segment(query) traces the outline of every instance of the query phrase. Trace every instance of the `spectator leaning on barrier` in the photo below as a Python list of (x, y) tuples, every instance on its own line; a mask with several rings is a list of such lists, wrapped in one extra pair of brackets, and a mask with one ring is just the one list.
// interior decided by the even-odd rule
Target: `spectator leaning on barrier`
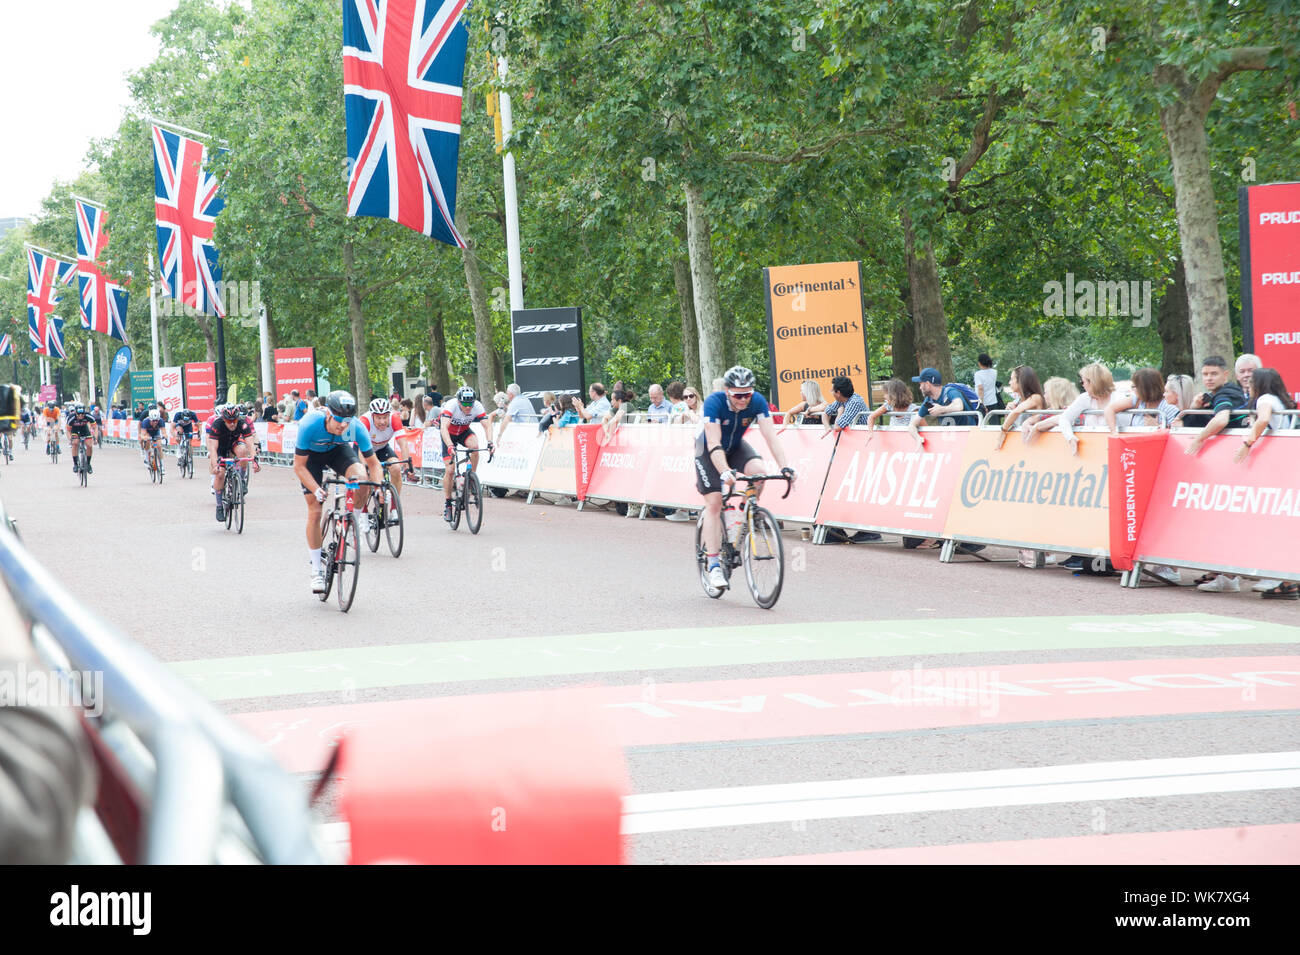
[(590, 403), (585, 406), (580, 412), (585, 421), (592, 423), (602, 423), (606, 414), (612, 411), (611, 401), (606, 397), (606, 387), (601, 383), (597, 382), (592, 384), (589, 388)]
[(538, 419), (531, 400), (522, 396), (521, 386), (517, 383), (512, 383), (507, 386), (506, 393), (509, 400), (497, 434), (498, 442), (511, 422), (530, 423)]
[(652, 383), (648, 389), (650, 403), (647, 413), (647, 421), (651, 423), (667, 423), (672, 413), (672, 407), (665, 399), (663, 388), (658, 383)]
[(851, 379), (845, 376), (838, 376), (833, 379), (831, 385), (833, 402), (825, 408), (822, 414), (822, 422), (825, 431), (835, 430), (840, 431), (855, 424), (867, 422), (870, 410), (860, 394), (856, 394)]
[(1182, 374), (1170, 374), (1166, 380), (1164, 391), (1164, 399), (1161, 406), (1162, 417), (1165, 413), (1165, 406), (1171, 406), (1174, 410), (1170, 417), (1171, 422), (1177, 413), (1190, 408), (1194, 397), (1193, 379), (1190, 375)]
[(886, 426), (908, 424), (911, 419), (919, 407), (912, 400), (912, 394), (907, 384), (900, 379), (893, 378), (886, 381), (883, 386), (884, 400), (881, 406), (870, 413), (866, 420), (869, 427), (873, 428), (883, 420)]
[[(1184, 452), (1190, 456), (1197, 455), (1206, 440), (1227, 428), (1243, 427), (1245, 423), (1246, 398), (1240, 386), (1230, 378), (1227, 361), (1220, 356), (1208, 356), (1202, 364), (1201, 377), (1205, 392), (1197, 397), (1193, 407), (1210, 411), (1196, 416), (1202, 425), (1201, 430)], [(1188, 415), (1189, 420), (1194, 416)]]
[(307, 411), (309, 406), (307, 402), (301, 399), (298, 389), (292, 389), (289, 395), (289, 400), (291, 408), (291, 420), (297, 422)]
[(1261, 362), (1257, 355), (1246, 353), (1239, 356), (1234, 364), (1234, 371), (1237, 382), (1247, 400), (1253, 395), (1252, 384), (1252, 378), (1253, 372), (1261, 367)]
[(1099, 422), (1089, 422), (1082, 418), (1084, 412), (1090, 410), (1103, 410), (1109, 402), (1114, 390), (1114, 383), (1110, 370), (1105, 364), (1098, 362), (1080, 368), (1080, 380), (1085, 390), (1076, 397), (1062, 413), (1044, 418), (1035, 423), (1029, 424), (1023, 429), (1026, 439), (1032, 439), (1037, 433), (1059, 427), (1073, 456), (1078, 454), (1079, 440), (1074, 431), (1077, 422), (1081, 421), (1085, 424), (1095, 424)]
[(785, 411), (782, 431), (792, 423), (795, 416), (803, 414), (806, 420), (811, 420), (814, 415), (819, 415), (826, 409), (827, 403), (823, 396), (818, 382), (814, 380), (805, 380), (800, 387), (802, 400)]
[(1003, 418), (1000, 427), (1005, 434), (1016, 427), (1018, 419), (1023, 415), (1047, 409), (1048, 405), (1044, 390), (1034, 369), (1026, 364), (1014, 367), (1009, 378), (1009, 386), (1015, 396), (1015, 400)]
[(606, 416), (605, 427), (605, 435), (607, 440), (612, 436), (622, 422), (629, 410), (629, 406), (635, 399), (636, 395), (631, 389), (626, 390), (616, 390), (613, 394), (613, 412)]
[[(1284, 416), (1282, 412), (1295, 409), (1296, 405), (1286, 387), (1280, 374), (1275, 369), (1255, 368), (1251, 380), (1252, 397), (1251, 406), (1255, 411), (1257, 417), (1234, 455), (1234, 462), (1243, 464), (1250, 456), (1254, 447), (1265, 432), (1296, 427), (1294, 416)], [(1300, 586), (1294, 582), (1275, 579), (1262, 579), (1251, 588), (1266, 599), (1300, 599)]]
[[(1104, 409), (1105, 423), (1112, 434), (1118, 434), (1119, 427), (1146, 426), (1167, 426), (1172, 419), (1172, 408), (1166, 420), (1166, 412), (1160, 410), (1163, 405), (1163, 382), (1158, 369), (1148, 367), (1136, 370), (1133, 374), (1129, 389), (1121, 393), (1118, 389)], [(1159, 410), (1159, 415), (1134, 414), (1133, 410)]]
[(684, 386), (682, 394), (682, 402), (683, 410), (673, 417), (675, 421), (693, 424), (700, 422), (702, 403), (698, 390), (693, 386)]
[(670, 405), (670, 422), (676, 420), (676, 416), (683, 412), (685, 408), (683, 397), (685, 387), (683, 382), (676, 380), (671, 380), (664, 390)]
[(582, 423), (582, 419), (574, 408), (573, 400), (573, 396), (567, 395), (562, 395), (559, 401), (559, 407), (561, 414), (554, 426), (558, 428), (563, 428), (568, 426)]
[(972, 411), (978, 406), (971, 387), (956, 383), (943, 384), (939, 372), (933, 368), (925, 368), (912, 381), (919, 384), (924, 400), (920, 408), (908, 425), (919, 450), (924, 444), (924, 440), (918, 433), (926, 417), (941, 416), (938, 423), (957, 425), (977, 425), (979, 414), (959, 414), (963, 411)]

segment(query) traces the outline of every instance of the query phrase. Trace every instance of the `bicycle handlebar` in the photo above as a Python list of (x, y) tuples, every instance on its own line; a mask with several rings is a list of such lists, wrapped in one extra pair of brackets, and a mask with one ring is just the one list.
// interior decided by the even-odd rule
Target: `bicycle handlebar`
[(489, 464), (494, 459), (494, 445), (490, 443), (487, 448), (482, 448), (470, 449), (460, 445), (453, 445), (453, 449), (458, 460), (462, 454), (467, 457), (471, 454), (477, 453), (481, 453), (486, 450), (489, 455)]
[[(770, 480), (784, 480), (786, 483), (786, 492), (782, 496), (782, 500), (786, 499), (792, 489), (792, 480), (790, 476), (784, 474), (764, 475), (758, 475), (738, 474), (734, 477), (736, 481), (745, 481), (751, 485), (757, 483)], [(724, 497), (724, 501), (733, 496), (739, 496), (739, 492), (735, 491), (733, 482), (733, 490)]]

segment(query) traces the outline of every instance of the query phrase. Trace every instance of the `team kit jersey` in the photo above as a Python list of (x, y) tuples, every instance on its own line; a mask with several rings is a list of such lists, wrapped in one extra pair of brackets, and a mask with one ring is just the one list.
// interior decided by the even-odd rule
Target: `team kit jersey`
[(218, 444), (217, 450), (219, 456), (229, 456), (233, 450), (236, 443), (246, 438), (254, 437), (255, 432), (253, 426), (249, 421), (241, 416), (237, 418), (235, 429), (227, 427), (220, 415), (215, 414), (206, 422), (205, 429), (206, 436), (217, 440)]
[(377, 450), (386, 446), (400, 430), (404, 430), (404, 426), (399, 415), (395, 413), (390, 412), (382, 415), (371, 414), (363, 415), (360, 420), (371, 440), (373, 447)]
[(83, 411), (71, 413), (67, 416), (66, 423), (70, 433), (77, 436), (86, 437), (91, 437), (90, 427), (94, 420), (92, 416), (89, 412)]
[(457, 401), (443, 408), (442, 417), (443, 421), (449, 421), (449, 432), (453, 438), (468, 434), (473, 423), (482, 421), (488, 416), (481, 402), (476, 400), (471, 408), (467, 413)]
[(362, 454), (373, 454), (373, 446), (368, 431), (355, 419), (350, 420), (342, 435), (331, 434), (326, 427), (326, 416), (324, 411), (312, 411), (300, 419), (295, 450), (300, 454), (323, 454), (331, 452), (336, 448), (355, 443)]
[(175, 413), (171, 422), (188, 434), (192, 433), (195, 425), (198, 423), (198, 418), (196, 413), (189, 409), (185, 409)]
[(739, 411), (732, 411), (729, 406), (726, 391), (712, 393), (705, 401), (702, 410), (702, 419), (696, 442), (696, 455), (706, 453), (705, 440), (705, 424), (711, 422), (719, 424), (721, 428), (721, 439), (719, 443), (726, 452), (730, 452), (740, 445), (749, 426), (760, 417), (770, 417), (770, 408), (765, 398), (755, 390), (747, 406)]
[(140, 431), (141, 437), (147, 436), (157, 438), (162, 433), (166, 423), (160, 416), (157, 420), (146, 418), (140, 422)]

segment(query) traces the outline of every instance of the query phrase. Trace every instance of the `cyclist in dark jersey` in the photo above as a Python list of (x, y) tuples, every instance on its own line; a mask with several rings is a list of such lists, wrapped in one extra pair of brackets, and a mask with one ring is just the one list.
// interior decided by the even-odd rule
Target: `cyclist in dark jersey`
[(139, 427), (139, 442), (144, 462), (148, 467), (148, 458), (147, 443), (151, 440), (162, 440), (165, 444), (165, 433), (166, 423), (158, 409), (152, 408), (140, 422)]
[[(322, 553), (322, 507), (328, 493), (321, 483), (325, 467), (352, 480), (382, 481), (382, 471), (367, 431), (356, 418), (357, 401), (349, 392), (339, 390), (328, 393), (323, 409), (311, 411), (299, 419), (293, 471), (301, 483), (308, 511), (306, 533), (312, 569), (312, 593), (322, 593), (326, 589)], [(364, 511), (369, 488), (358, 488), (353, 499), (353, 517), (361, 534), (368, 532), (369, 520)], [(364, 459), (364, 464), (352, 446), (354, 442)]]
[(205, 429), (210, 474), (214, 477), (213, 487), (216, 504), (215, 513), (217, 521), (225, 521), (223, 498), (226, 471), (219, 467), (219, 459), (234, 457), (255, 457), (256, 446), (253, 428), (246, 418), (241, 415), (236, 405), (224, 404), (209, 420)]
[(91, 458), (94, 447), (93, 437), (96, 427), (93, 416), (81, 403), (74, 403), (69, 406), (65, 419), (65, 425), (72, 453), (74, 474), (78, 472), (77, 457), (78, 446), (84, 442), (87, 458), (86, 474), (92, 474)]
[(736, 473), (757, 474), (763, 471), (762, 457), (743, 438), (749, 426), (755, 421), (782, 470), (793, 482), (796, 476), (793, 468), (788, 467), (785, 455), (775, 431), (767, 402), (755, 389), (755, 377), (749, 369), (735, 365), (724, 376), (724, 389), (709, 396), (703, 404), (701, 429), (696, 440), (697, 489), (705, 498), (705, 508), (702, 541), (707, 555), (710, 586), (721, 591), (729, 585), (719, 559), (722, 537), (722, 498), (725, 487), (734, 483)]

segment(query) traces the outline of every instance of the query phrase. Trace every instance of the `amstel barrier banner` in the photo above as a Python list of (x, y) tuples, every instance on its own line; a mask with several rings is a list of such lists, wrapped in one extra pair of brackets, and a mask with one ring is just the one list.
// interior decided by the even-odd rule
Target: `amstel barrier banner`
[(1292, 182), (1239, 187), (1239, 223), (1243, 333), (1246, 351), (1259, 355), (1263, 366), (1276, 369), (1290, 390), (1300, 400), (1300, 183)]
[(1080, 438), (1077, 457), (1072, 455), (1062, 435), (1056, 432), (1042, 433), (1028, 446), (1014, 433), (1003, 442), (1001, 430), (971, 429), (943, 535), (958, 540), (1104, 556), (1109, 549), (1109, 479), (1108, 432), (1104, 430), (1075, 429)]
[[(532, 483), (534, 473), (547, 437), (535, 427), (521, 424), (507, 428), (504, 434), (495, 441), (495, 453), (490, 464), (484, 456), (480, 458), (479, 475), (483, 485), (514, 490), (528, 490)], [(437, 429), (427, 429), (436, 434)]]
[(770, 397), (773, 407), (783, 409), (800, 402), (800, 386), (804, 380), (816, 380), (829, 401), (831, 379), (841, 375), (851, 378), (858, 393), (870, 395), (869, 368), (859, 261), (764, 268), (764, 279), (772, 381)]
[(1131, 570), (1141, 529), (1162, 460), (1169, 432), (1164, 429), (1149, 433), (1122, 433), (1109, 439), (1108, 454), (1110, 481), (1110, 559), (1118, 570)]
[(574, 456), (574, 434), (572, 428), (551, 429), (546, 437), (530, 487), (531, 492), (552, 493), (576, 496), (576, 486)]
[[(781, 499), (786, 490), (784, 482), (771, 482), (763, 492), (761, 503), (779, 519), (812, 523), (834, 450), (835, 436), (824, 437), (825, 432), (818, 427), (788, 429), (778, 438), (786, 455), (787, 463), (796, 469), (797, 479), (787, 498)], [(763, 456), (765, 473), (776, 474), (780, 469), (766, 442), (758, 428), (751, 428), (744, 439)]]
[(1263, 436), (1243, 463), (1237, 464), (1232, 458), (1242, 446), (1241, 433), (1212, 436), (1194, 458), (1184, 454), (1195, 432), (1174, 432), (1166, 444), (1149, 505), (1139, 533), (1136, 557), (1144, 562), (1300, 581), (1300, 557), (1296, 548), (1300, 536), (1300, 432)]
[(920, 431), (927, 443), (920, 452), (907, 429), (879, 429), (874, 432), (851, 428), (840, 435), (817, 510), (816, 523), (844, 527), (928, 537), (942, 537), (971, 429), (952, 427), (939, 427)]

